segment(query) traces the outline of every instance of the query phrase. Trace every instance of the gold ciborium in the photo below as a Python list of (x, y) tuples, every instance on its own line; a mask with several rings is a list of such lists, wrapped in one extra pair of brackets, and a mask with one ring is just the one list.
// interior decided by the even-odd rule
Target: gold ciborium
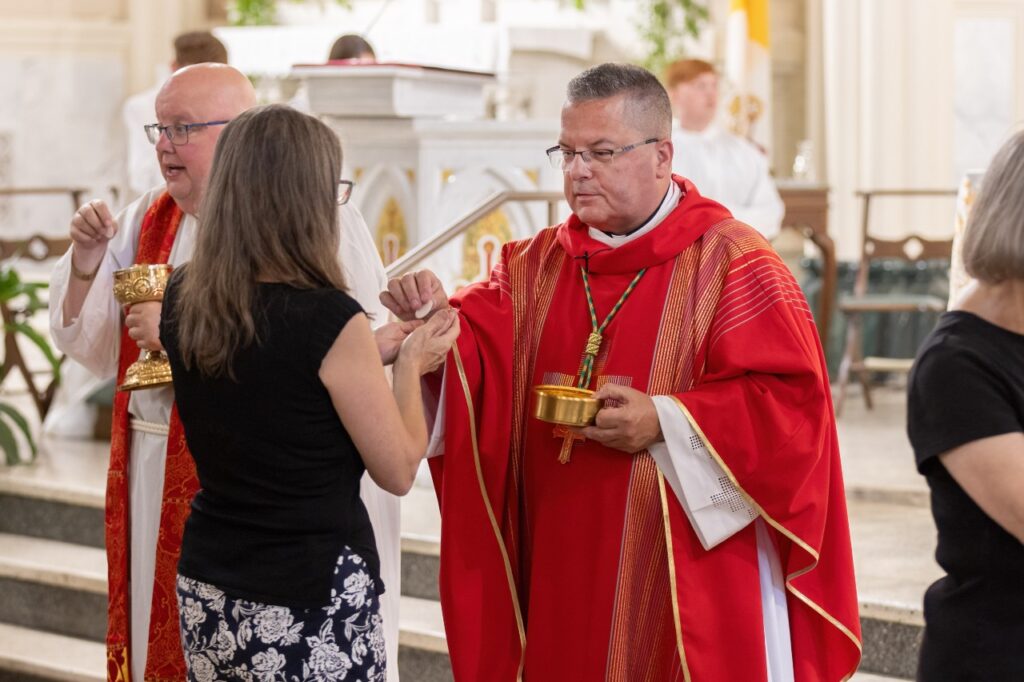
[[(114, 272), (114, 296), (119, 303), (126, 306), (153, 301), (162, 301), (167, 282), (171, 274), (172, 266), (167, 264), (140, 264)], [(157, 387), (171, 383), (172, 379), (170, 366), (167, 357), (160, 351), (142, 351), (141, 357), (128, 367), (123, 384), (117, 390), (127, 391)]]
[(534, 416), (542, 421), (569, 426), (581, 427), (593, 424), (596, 415), (603, 405), (603, 401), (594, 398), (594, 392), (587, 389), (554, 385), (538, 385), (533, 388), (534, 398)]

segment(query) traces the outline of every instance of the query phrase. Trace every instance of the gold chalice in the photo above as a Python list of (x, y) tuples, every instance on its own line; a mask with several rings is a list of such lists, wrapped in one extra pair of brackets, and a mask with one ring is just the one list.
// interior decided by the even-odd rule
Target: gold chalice
[[(144, 302), (162, 301), (167, 282), (171, 274), (172, 266), (168, 264), (139, 264), (114, 272), (114, 295), (117, 301), (123, 305), (128, 306)], [(127, 391), (157, 387), (171, 383), (172, 379), (170, 366), (167, 357), (160, 351), (142, 351), (141, 357), (128, 367), (123, 384), (117, 390)]]
[(596, 415), (603, 405), (603, 401), (594, 398), (594, 392), (590, 390), (566, 386), (550, 385), (538, 385), (533, 388), (534, 398), (534, 416), (542, 421), (569, 426), (581, 427), (593, 424)]

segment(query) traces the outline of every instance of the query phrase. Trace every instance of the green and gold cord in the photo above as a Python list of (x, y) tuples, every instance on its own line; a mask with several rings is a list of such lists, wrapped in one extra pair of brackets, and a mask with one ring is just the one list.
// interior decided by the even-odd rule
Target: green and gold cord
[(646, 273), (646, 268), (641, 269), (636, 275), (610, 311), (599, 327), (596, 312), (586, 268), (580, 267), (592, 326), (592, 331), (588, 337), (584, 352), (584, 358), (580, 370), (577, 388), (588, 388), (591, 381), (594, 359), (598, 353), (603, 339), (603, 333), (636, 286), (640, 279)]

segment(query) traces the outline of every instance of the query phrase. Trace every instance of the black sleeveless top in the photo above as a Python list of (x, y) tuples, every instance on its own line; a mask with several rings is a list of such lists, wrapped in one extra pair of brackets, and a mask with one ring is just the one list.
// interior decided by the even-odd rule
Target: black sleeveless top
[(358, 492), (365, 465), (339, 418), (318, 373), (324, 357), (349, 319), (363, 311), (357, 302), (345, 293), (334, 289), (301, 290), (282, 284), (259, 284), (252, 306), (258, 341), (236, 353), (233, 363), (235, 379), (204, 377), (182, 364), (173, 312), (178, 280), (187, 267), (176, 272), (167, 289), (161, 319), (161, 338), (172, 367), (177, 408), (196, 467), (201, 488), (192, 503), (183, 538), (179, 574), (217, 586), (232, 597), (295, 608), (314, 608), (328, 605), (335, 562), (346, 544), (364, 559), (380, 591), (379, 564), (372, 527)]

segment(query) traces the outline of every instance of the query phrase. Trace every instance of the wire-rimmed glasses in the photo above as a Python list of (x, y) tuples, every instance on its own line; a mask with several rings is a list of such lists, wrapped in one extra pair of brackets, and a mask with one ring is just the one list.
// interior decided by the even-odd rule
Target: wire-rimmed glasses
[(355, 183), (350, 180), (340, 179), (338, 182), (338, 192), (337, 205), (343, 205), (347, 203), (351, 197), (352, 192), (354, 188)]
[(569, 168), (578, 154), (586, 167), (591, 167), (611, 164), (616, 156), (648, 144), (659, 142), (661, 138), (649, 138), (643, 141), (617, 148), (573, 150), (556, 145), (546, 150), (546, 154), (552, 167), (558, 170), (565, 170)]
[(156, 123), (145, 125), (144, 129), (150, 142), (155, 145), (159, 140), (160, 135), (163, 134), (173, 144), (177, 146), (188, 144), (190, 131), (205, 128), (211, 126), (226, 125), (230, 120), (220, 120), (199, 123), (164, 125)]

